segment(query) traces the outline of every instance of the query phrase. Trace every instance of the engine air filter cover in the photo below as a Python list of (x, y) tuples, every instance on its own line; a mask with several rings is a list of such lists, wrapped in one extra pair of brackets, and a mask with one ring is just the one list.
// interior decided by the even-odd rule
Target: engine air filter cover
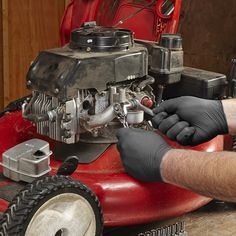
[(102, 27), (96, 26), (94, 27), (83, 27), (79, 29), (72, 31), (71, 35), (71, 39), (70, 48), (75, 49), (77, 49), (89, 51), (117, 51), (126, 50), (133, 46), (134, 43), (133, 38), (133, 32), (129, 30), (125, 29), (118, 29), (110, 27)]

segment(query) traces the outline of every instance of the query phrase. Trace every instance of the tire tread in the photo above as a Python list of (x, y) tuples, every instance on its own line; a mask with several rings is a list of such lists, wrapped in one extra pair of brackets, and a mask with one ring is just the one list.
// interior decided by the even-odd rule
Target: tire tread
[[(57, 191), (61, 189), (68, 188), (77, 188), (81, 190), (86, 192), (91, 197), (98, 208), (101, 222), (101, 225), (103, 225), (103, 214), (101, 206), (99, 201), (96, 195), (86, 186), (82, 183), (71, 178), (67, 176), (54, 176), (47, 176), (36, 180), (28, 185), (16, 195), (10, 204), (8, 208), (0, 220), (0, 236), (20, 236), (23, 229), (22, 222), (26, 221), (28, 216), (38, 204), (42, 200), (48, 195)], [(96, 236), (102, 235), (102, 231), (101, 234)]]

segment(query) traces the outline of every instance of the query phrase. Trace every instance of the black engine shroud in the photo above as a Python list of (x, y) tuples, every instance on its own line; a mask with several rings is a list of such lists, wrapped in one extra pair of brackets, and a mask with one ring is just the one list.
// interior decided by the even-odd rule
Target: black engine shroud
[[(76, 43), (73, 41), (68, 45), (62, 48), (51, 49), (40, 53), (29, 69), (27, 76), (27, 84), (30, 89), (48, 94), (48, 95), (62, 99), (66, 99), (76, 97), (78, 89), (95, 89), (100, 92), (106, 89), (108, 84), (115, 84), (117, 83), (144, 77), (148, 74), (148, 53), (146, 47), (138, 44), (134, 45), (132, 34), (130, 31), (119, 30), (111, 28), (104, 30), (104, 28), (97, 27), (96, 34), (102, 34), (106, 41), (100, 41), (97, 43), (103, 44), (103, 47), (92, 44), (97, 38), (94, 39), (94, 30), (83, 29), (88, 33), (86, 34), (87, 41), (92, 43), (85, 45), (85, 35), (84, 31), (75, 32), (77, 37), (75, 39), (80, 40), (78, 34), (81, 33), (84, 39)], [(125, 41), (121, 40), (125, 37), (129, 39)], [(116, 40), (109, 40), (106, 38), (115, 38)]]

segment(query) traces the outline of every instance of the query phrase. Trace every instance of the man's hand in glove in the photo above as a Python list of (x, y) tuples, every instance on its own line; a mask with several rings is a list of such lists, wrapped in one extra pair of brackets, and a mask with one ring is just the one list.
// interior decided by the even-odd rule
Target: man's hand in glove
[(211, 100), (207, 100), (194, 97), (186, 96), (173, 99), (162, 102), (158, 107), (153, 110), (155, 114), (156, 114), (152, 120), (153, 126), (158, 129), (170, 139), (178, 142), (183, 145), (190, 145), (194, 146), (210, 140), (216, 136), (220, 134), (224, 134), (228, 133), (228, 127), (223, 107), (221, 101)]
[(125, 169), (127, 173), (136, 178), (143, 181), (163, 181), (160, 173), (160, 167), (162, 160), (165, 155), (171, 148), (159, 135), (153, 132), (136, 129), (123, 128), (119, 130), (117, 134), (118, 142), (117, 147), (120, 153)]

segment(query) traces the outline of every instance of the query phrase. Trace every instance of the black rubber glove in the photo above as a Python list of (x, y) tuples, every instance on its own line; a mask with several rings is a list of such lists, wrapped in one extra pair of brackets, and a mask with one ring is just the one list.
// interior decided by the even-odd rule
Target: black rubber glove
[(159, 135), (153, 132), (136, 129), (123, 128), (119, 130), (117, 134), (118, 142), (117, 147), (120, 153), (126, 172), (133, 177), (143, 181), (148, 181), (152, 182), (157, 181), (162, 181), (160, 172), (160, 168), (161, 162), (164, 156), (171, 148)]
[(181, 97), (165, 101), (152, 111), (156, 114), (152, 120), (153, 126), (158, 129), (163, 133), (167, 135), (170, 139), (178, 142), (183, 145), (189, 145), (194, 146), (210, 140), (216, 136), (220, 134), (224, 134), (228, 133), (228, 127), (226, 119), (221, 101), (211, 100), (202, 99), (194, 97), (187, 96), (185, 97)]

